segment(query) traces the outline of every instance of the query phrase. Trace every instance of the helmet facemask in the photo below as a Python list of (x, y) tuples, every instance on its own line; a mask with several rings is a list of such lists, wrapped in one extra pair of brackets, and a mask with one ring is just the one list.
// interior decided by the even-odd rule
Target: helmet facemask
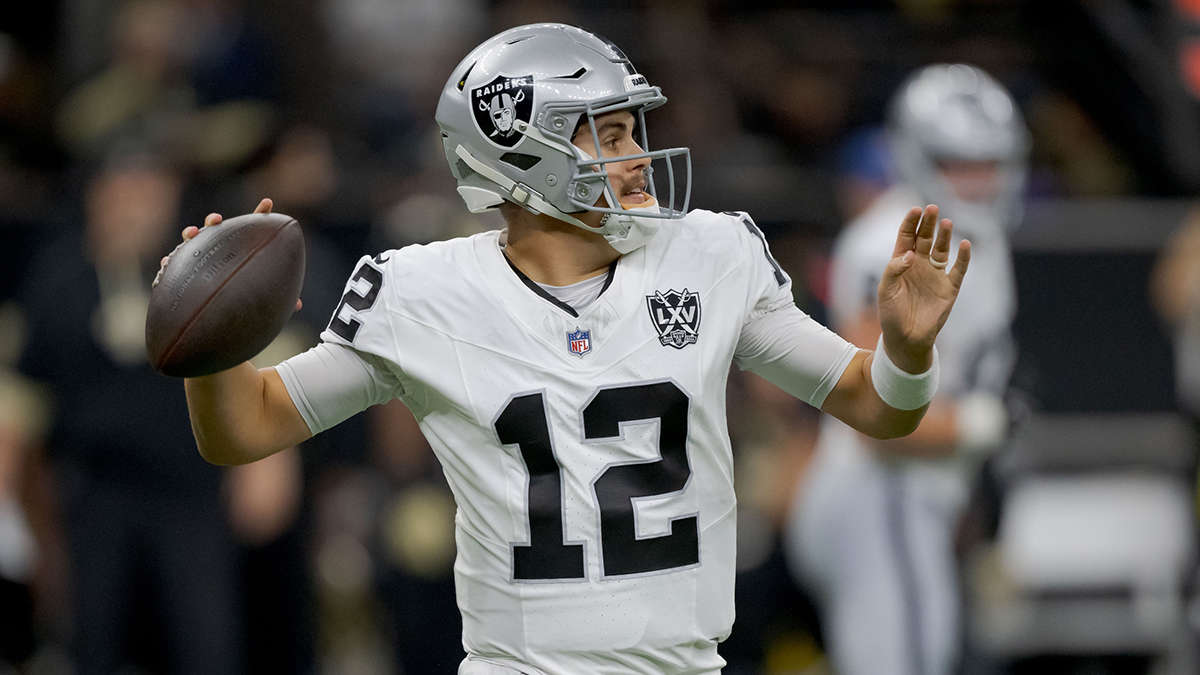
[[(569, 139), (559, 135), (558, 140), (568, 142), (574, 149), (574, 170), (567, 192), (570, 203), (578, 209), (612, 215), (622, 215), (629, 209), (622, 206), (606, 166), (641, 159), (648, 160), (646, 170), (646, 189), (659, 208), (640, 214), (646, 217), (670, 219), (685, 216), (690, 196), (690, 180), (677, 207), (678, 188), (672, 159), (680, 158), (690, 174), (690, 154), (688, 148), (675, 148), (653, 151), (645, 150), (649, 144), (644, 112), (664, 104), (666, 100), (656, 88), (648, 92), (653, 94), (646, 103), (631, 108), (631, 96), (613, 96), (614, 101), (597, 100), (587, 102), (577, 114), (588, 125), (593, 141), (592, 153), (582, 150)], [(639, 146), (643, 152), (604, 158), (595, 118), (627, 109), (634, 115)], [(664, 205), (659, 198), (654, 179), (654, 160), (661, 160), (667, 171), (667, 201)], [(607, 206), (598, 205), (598, 198), (602, 194)]]

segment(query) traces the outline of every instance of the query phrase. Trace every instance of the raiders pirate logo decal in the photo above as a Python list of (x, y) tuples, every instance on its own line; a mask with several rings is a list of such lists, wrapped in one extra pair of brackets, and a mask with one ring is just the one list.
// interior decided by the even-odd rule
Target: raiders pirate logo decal
[(499, 75), (488, 84), (471, 90), (471, 107), (476, 124), (483, 136), (496, 145), (506, 148), (512, 148), (524, 137), (515, 127), (515, 123), (518, 119), (529, 124), (533, 106), (533, 96), (532, 75), (514, 77)]
[(670, 346), (680, 349), (697, 341), (701, 314), (701, 308), (698, 293), (691, 293), (685, 288), (682, 292), (671, 290), (665, 293), (658, 291), (653, 296), (647, 296), (647, 304), (652, 322), (658, 333), (660, 342), (664, 346)]

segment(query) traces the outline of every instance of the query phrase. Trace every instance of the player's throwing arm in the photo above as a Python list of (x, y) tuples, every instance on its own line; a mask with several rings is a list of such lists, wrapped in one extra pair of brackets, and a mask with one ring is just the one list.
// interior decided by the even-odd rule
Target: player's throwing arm
[[(209, 462), (224, 465), (249, 463), (295, 445), (312, 435), (287, 392), (277, 372), (272, 368), (258, 369), (246, 360), (234, 365), (208, 374), (189, 376), (195, 372), (184, 368), (185, 388), (193, 430), (200, 453)], [(229, 337), (229, 317), (214, 317), (213, 328), (204, 333), (190, 336), (190, 340), (213, 343), (210, 348), (219, 352), (238, 353), (240, 345), (226, 345), (220, 341)], [(257, 289), (237, 275), (231, 275), (218, 292), (225, 294), (256, 294)], [(197, 227), (188, 227), (183, 232), (184, 243), (161, 262), (164, 270), (156, 281), (156, 286), (170, 270), (169, 263), (175, 255), (188, 255), (185, 246), (201, 231)], [(271, 334), (247, 336), (248, 341), (271, 340), (280, 327), (272, 325), (259, 330)], [(265, 198), (255, 210), (255, 214), (271, 214), (272, 202)], [(228, 252), (215, 254), (218, 261), (231, 254), (241, 246), (235, 241), (227, 243)], [(210, 214), (205, 221), (205, 228), (217, 226), (223, 220), (219, 214)], [(219, 305), (215, 296), (204, 310), (211, 312)], [(182, 282), (177, 285), (177, 294), (186, 294), (188, 290)], [(279, 273), (289, 277), (294, 276), (295, 269), (284, 269)], [(194, 251), (189, 255), (206, 255), (211, 252)], [(296, 297), (293, 309), (299, 309), (300, 301)], [(303, 259), (301, 255), (299, 273), (303, 274)], [(269, 247), (275, 245), (273, 240), (260, 246)], [(281, 312), (276, 297), (274, 311)], [(291, 295), (281, 302), (292, 303)], [(291, 311), (282, 311), (285, 320)], [(203, 367), (200, 372), (211, 370)]]

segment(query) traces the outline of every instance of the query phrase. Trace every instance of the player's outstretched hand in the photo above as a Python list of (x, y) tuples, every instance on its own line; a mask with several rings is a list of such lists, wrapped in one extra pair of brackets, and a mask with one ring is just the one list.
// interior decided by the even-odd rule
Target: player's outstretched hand
[(964, 239), (958, 248), (957, 258), (949, 270), (952, 223), (947, 219), (938, 220), (939, 212), (937, 205), (912, 208), (901, 223), (892, 257), (885, 270), (878, 287), (878, 308), (884, 343), (889, 357), (899, 368), (912, 373), (924, 372), (931, 366), (933, 345), (954, 304), (969, 264), (971, 245)]

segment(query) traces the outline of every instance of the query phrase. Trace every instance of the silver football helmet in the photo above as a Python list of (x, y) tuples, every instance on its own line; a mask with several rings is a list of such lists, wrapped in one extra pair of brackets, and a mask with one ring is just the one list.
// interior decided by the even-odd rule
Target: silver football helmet
[[(939, 205), (943, 214), (962, 226), (962, 232), (981, 231), (991, 227), (1002, 233), (1018, 226), (1022, 215), (1030, 143), (1029, 134), (1020, 112), (1008, 91), (986, 72), (966, 64), (937, 64), (920, 69), (907, 80), (892, 101), (889, 124), (898, 175), (924, 199)], [(939, 168), (939, 160), (997, 161), (998, 180), (993, 199), (986, 201), (970, 201), (960, 198)]]
[[(601, 234), (621, 253), (633, 250), (647, 242), (662, 219), (679, 218), (686, 214), (691, 188), (690, 154), (687, 148), (648, 151), (644, 113), (667, 102), (658, 87), (651, 86), (615, 45), (585, 30), (563, 24), (534, 24), (510, 29), (478, 45), (454, 70), (441, 95), (436, 114), (448, 162), (469, 210), (476, 213), (494, 209), (505, 200)], [(638, 120), (642, 153), (602, 159), (594, 118), (618, 110), (630, 110)], [(654, 201), (652, 207), (624, 210), (603, 164), (647, 158), (647, 188)], [(669, 200), (662, 204), (651, 176), (654, 160), (661, 160), (667, 174)], [(589, 124), (597, 145), (591, 155), (571, 143), (579, 124)], [(586, 211), (606, 213), (600, 227), (590, 227), (573, 215)], [(682, 204), (676, 204), (677, 180), (684, 186)], [(676, 176), (673, 159), (684, 165), (683, 176)], [(602, 195), (608, 204), (597, 205)]]

